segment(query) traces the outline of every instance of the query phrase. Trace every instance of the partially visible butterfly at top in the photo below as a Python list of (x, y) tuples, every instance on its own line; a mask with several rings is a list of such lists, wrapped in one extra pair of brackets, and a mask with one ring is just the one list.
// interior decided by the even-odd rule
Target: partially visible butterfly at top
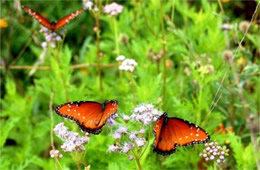
[(82, 8), (62, 18), (56, 22), (51, 22), (47, 19), (38, 13), (27, 7), (23, 6), (22, 5), (22, 9), (26, 11), (28, 13), (42, 25), (47, 28), (53, 32), (54, 32), (61, 28), (67, 24), (73, 19), (85, 10), (85, 9)]
[(93, 134), (98, 134), (101, 132), (102, 128), (110, 117), (114, 115), (117, 111), (118, 107), (118, 102), (115, 100), (107, 101), (107, 99), (104, 103), (100, 103), (93, 101), (78, 101), (66, 103), (59, 106), (57, 106), (55, 110), (57, 114), (61, 116), (72, 120), (76, 122), (81, 129), (86, 132)]

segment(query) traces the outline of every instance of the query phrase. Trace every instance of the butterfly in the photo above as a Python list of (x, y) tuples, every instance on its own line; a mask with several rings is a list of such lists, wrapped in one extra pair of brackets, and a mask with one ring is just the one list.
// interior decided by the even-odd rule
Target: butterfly
[(42, 16), (38, 13), (27, 7), (23, 6), (22, 5), (22, 9), (26, 11), (28, 13), (41, 24), (45, 27), (54, 32), (61, 28), (67, 24), (73, 19), (85, 10), (85, 9), (82, 8), (64, 17), (58, 21), (56, 22), (51, 22), (47, 19)]
[(55, 110), (57, 114), (61, 116), (75, 121), (82, 130), (89, 133), (95, 134), (99, 134), (109, 117), (113, 115), (117, 112), (118, 107), (118, 103), (115, 99), (110, 101), (105, 101), (104, 103), (100, 103), (92, 101), (79, 101), (67, 103), (57, 106)]
[(158, 119), (155, 123), (153, 130), (155, 137), (154, 143), (153, 146), (153, 151), (159, 154), (164, 155), (168, 155), (174, 153), (176, 150), (177, 146), (188, 146), (194, 144), (205, 143), (209, 141), (210, 137), (207, 132), (198, 126), (192, 123), (182, 119), (178, 118), (169, 118), (167, 114), (168, 113), (163, 113)]

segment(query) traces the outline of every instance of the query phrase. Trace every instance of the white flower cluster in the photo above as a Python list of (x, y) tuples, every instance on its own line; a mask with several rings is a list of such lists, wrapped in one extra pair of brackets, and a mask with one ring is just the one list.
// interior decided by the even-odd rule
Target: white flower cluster
[(93, 4), (94, 3), (90, 0), (82, 0), (83, 4), (83, 8), (85, 9), (92, 10)]
[(134, 59), (127, 59), (123, 60), (123, 61), (119, 67), (120, 70), (123, 70), (133, 72), (135, 68), (138, 64)]
[(125, 60), (125, 56), (123, 55), (121, 55), (117, 57), (116, 60), (117, 61), (121, 61)]
[[(113, 135), (114, 139), (116, 139), (117, 143), (109, 146), (108, 148), (108, 152), (114, 152), (127, 153), (130, 151), (135, 149), (135, 147), (138, 147), (138, 150), (146, 144), (146, 140), (147, 139), (143, 138), (145, 131), (146, 130), (142, 129), (139, 131), (135, 131), (129, 132), (127, 128), (128, 127), (120, 126), (115, 132)], [(129, 155), (129, 160), (133, 160), (133, 156)], [(127, 137), (122, 138), (123, 135)], [(120, 144), (120, 140), (122, 140), (121, 143), (123, 144)]]
[(134, 150), (138, 150), (138, 152), (142, 152), (142, 147), (144, 147), (147, 143), (145, 136), (146, 131), (145, 130), (145, 129), (138, 126), (140, 121), (141, 123), (148, 125), (152, 123), (150, 122), (156, 121), (160, 115), (164, 114), (163, 113), (154, 108), (155, 107), (151, 104), (141, 104), (134, 108), (133, 114), (130, 116), (124, 114), (120, 114), (122, 118), (125, 122), (126, 124), (130, 121), (134, 121), (130, 123), (133, 127), (133, 123), (140, 128), (133, 131), (131, 131), (125, 126), (120, 126), (115, 130), (113, 135), (112, 135), (115, 140), (115, 143), (109, 146), (107, 151), (110, 152), (116, 152), (128, 154), (128, 159), (133, 161), (134, 157), (134, 156), (130, 154), (129, 155), (129, 151)]
[(50, 150), (50, 154), (51, 158), (61, 158), (64, 156), (58, 151), (60, 150)]
[(123, 114), (121, 115), (123, 119), (126, 123), (130, 120), (130, 116)]
[(157, 120), (163, 113), (154, 108), (155, 107), (151, 104), (142, 104), (138, 105), (134, 110), (134, 112), (131, 116), (131, 118), (139, 122), (143, 122), (146, 125), (148, 125)]
[(124, 7), (114, 2), (113, 3), (106, 5), (104, 8), (105, 13), (110, 14), (112, 16), (114, 16), (122, 12), (123, 8)]
[(65, 152), (69, 152), (76, 151), (80, 152), (85, 150), (85, 147), (83, 145), (87, 143), (89, 140), (90, 139), (86, 136), (82, 136), (81, 138), (77, 132), (72, 132), (67, 130), (69, 129), (65, 126), (64, 125), (63, 121), (62, 123), (60, 123), (54, 128), (54, 132), (55, 132), (57, 136), (65, 141), (63, 145), (61, 147)]
[(130, 140), (130, 142), (124, 142), (123, 145), (117, 144), (110, 145), (108, 149), (109, 152), (116, 152), (127, 153), (135, 148), (135, 146), (140, 147), (144, 146), (146, 143), (146, 139), (141, 137), (138, 137), (138, 135), (143, 135), (143, 131), (142, 133), (137, 133), (139, 132), (135, 131), (128, 133), (127, 132), (125, 127), (120, 127), (120, 128), (116, 130), (116, 131), (113, 135), (114, 138), (119, 141), (121, 139), (122, 135), (127, 135)]
[(122, 135), (122, 134), (126, 134), (128, 129), (126, 128), (128, 127), (120, 126), (115, 132), (112, 136), (116, 139), (119, 140), (120, 140), (120, 139)]
[(62, 41), (62, 38), (54, 32), (52, 32), (50, 33), (48, 29), (44, 27), (42, 27), (40, 31), (42, 33), (43, 33), (46, 40), (45, 42), (42, 42), (41, 46), (44, 48), (46, 48), (48, 44), (46, 43), (50, 43), (51, 47), (54, 48), (56, 47), (56, 42), (58, 42)]
[(203, 156), (206, 161), (212, 160), (216, 160), (219, 164), (223, 162), (224, 162), (225, 158), (225, 156), (229, 155), (228, 154), (228, 150), (229, 151), (226, 147), (227, 146), (220, 147), (222, 146), (219, 146), (217, 142), (212, 142), (210, 143), (205, 143), (206, 148), (204, 149), (202, 153), (200, 153), (200, 155), (202, 158)]

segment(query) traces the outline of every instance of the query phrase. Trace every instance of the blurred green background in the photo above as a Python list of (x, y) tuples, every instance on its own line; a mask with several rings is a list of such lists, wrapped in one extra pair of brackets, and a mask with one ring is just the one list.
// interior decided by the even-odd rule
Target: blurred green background
[[(259, 18), (259, 1), (241, 1), (223, 0), (215, 1), (199, 0), (195, 1), (165, 0), (93, 1), (94, 5), (101, 7), (99, 11), (87, 10), (78, 16), (61, 30), (66, 30), (65, 38), (57, 44), (56, 49), (49, 46), (45, 49), (40, 45), (47, 40), (40, 31), (40, 24), (27, 13), (21, 9), (21, 5), (31, 8), (51, 21), (55, 21), (83, 7), (81, 1), (37, 1), (1, 0), (1, 12), (0, 23), (1, 31), (0, 78), (1, 82), (0, 121), (1, 134), (0, 143), (0, 169), (59, 169), (49, 154), (51, 147), (50, 133), (52, 129), (50, 114), (54, 116), (54, 126), (64, 120), (54, 112), (54, 107), (66, 102), (87, 100), (102, 102), (106, 100), (115, 99), (119, 101), (119, 113), (131, 114), (135, 106), (140, 103), (151, 103), (160, 110), (167, 112), (170, 117), (177, 117), (188, 120), (197, 124), (207, 131), (211, 136), (211, 140), (227, 146), (230, 151), (224, 163), (218, 164), (213, 161), (206, 162), (198, 155), (203, 149), (203, 145), (197, 145), (192, 147), (179, 147), (177, 152), (167, 157), (160, 156), (152, 152), (152, 144), (153, 138), (149, 138), (149, 146), (145, 156), (141, 161), (143, 169), (260, 169), (259, 138), (259, 59), (260, 55)], [(83, 158), (92, 169), (137, 169), (136, 161), (129, 161), (127, 155), (118, 153), (108, 153), (106, 148), (113, 143), (110, 127), (105, 126), (100, 135), (92, 135), (84, 153)], [(76, 165), (72, 154), (63, 152), (59, 148), (63, 141), (54, 135), (54, 145), (64, 155), (59, 161), (64, 169), (77, 169)], [(138, 64), (133, 73), (119, 71), (116, 59), (120, 54), (136, 60)], [(112, 17), (102, 11), (103, 6), (115, 2), (123, 6), (123, 12)], [(66, 125), (72, 130), (80, 132), (76, 124), (66, 121)], [(98, 20), (99, 24), (100, 35), (95, 32)]]

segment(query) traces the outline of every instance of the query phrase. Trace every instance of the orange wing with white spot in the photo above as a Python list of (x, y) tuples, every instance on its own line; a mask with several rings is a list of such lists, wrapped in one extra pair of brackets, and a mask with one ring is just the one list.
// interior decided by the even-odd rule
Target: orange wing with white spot
[(208, 141), (209, 141), (210, 137), (207, 132), (206, 132), (201, 128), (194, 124), (185, 120), (178, 118), (168, 118), (167, 114), (165, 112), (156, 122), (154, 126), (155, 141), (154, 142), (154, 151), (162, 155), (168, 155), (175, 152), (177, 146), (188, 146), (194, 144), (204, 143)]
[(42, 16), (38, 13), (27, 7), (23, 6), (22, 5), (22, 9), (26, 11), (28, 13), (41, 24), (45, 27), (51, 30), (52, 29), (52, 25), (50, 21)]
[(118, 102), (113, 100), (111, 101), (106, 101), (102, 104), (97, 102), (89, 101), (72, 102), (63, 104), (64, 105), (59, 106), (55, 108), (56, 113), (63, 117), (68, 118), (75, 121), (82, 130), (93, 134), (99, 134), (101, 131), (107, 120), (111, 115), (115, 114), (118, 108)]
[(58, 21), (55, 25), (54, 31), (55, 31), (61, 28), (67, 24), (73, 19), (85, 10), (82, 8), (72, 13), (71, 14), (64, 17)]

